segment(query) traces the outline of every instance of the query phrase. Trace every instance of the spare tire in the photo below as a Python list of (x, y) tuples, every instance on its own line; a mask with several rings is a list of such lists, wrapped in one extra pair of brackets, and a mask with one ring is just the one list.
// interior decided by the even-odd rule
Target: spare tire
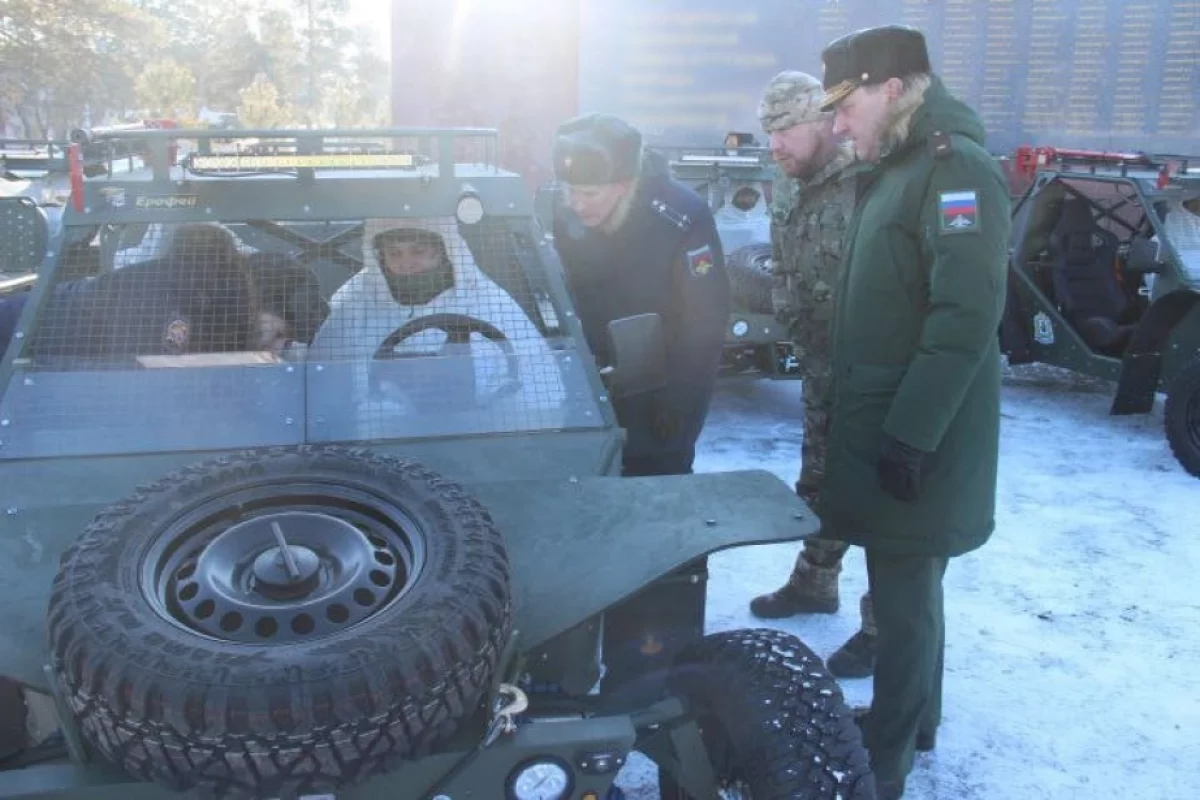
[(726, 267), (729, 278), (734, 309), (745, 313), (773, 314), (771, 298), (772, 288), (772, 248), (769, 243), (746, 245), (735, 250), (726, 258)]
[(87, 743), (134, 777), (206, 796), (283, 797), (334, 792), (430, 751), (480, 706), (511, 630), (510, 573), (504, 543), (488, 514), (461, 486), (417, 463), (362, 450), (306, 448), (246, 452), (192, 466), (144, 487), (100, 513), (62, 557), (49, 606), (49, 640), (56, 679)]

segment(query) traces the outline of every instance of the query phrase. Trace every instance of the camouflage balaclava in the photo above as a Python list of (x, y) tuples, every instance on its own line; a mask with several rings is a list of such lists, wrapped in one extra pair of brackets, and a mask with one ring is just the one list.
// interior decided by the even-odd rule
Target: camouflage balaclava
[(824, 92), (821, 81), (806, 73), (791, 70), (781, 72), (774, 76), (764, 89), (758, 108), (758, 115), (764, 132), (768, 134), (789, 128), (798, 124), (832, 118), (834, 112), (822, 112), (820, 107)]

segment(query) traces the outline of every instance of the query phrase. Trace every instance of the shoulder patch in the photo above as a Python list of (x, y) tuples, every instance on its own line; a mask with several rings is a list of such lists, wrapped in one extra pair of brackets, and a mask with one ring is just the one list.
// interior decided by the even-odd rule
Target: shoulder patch
[(674, 209), (659, 199), (654, 199), (651, 203), (651, 207), (661, 216), (670, 222), (681, 230), (688, 230), (691, 226), (691, 220), (689, 216)]
[(928, 140), (931, 152), (935, 159), (940, 159), (948, 157), (951, 153), (953, 149), (953, 144), (950, 136), (943, 131), (938, 130), (932, 133)]
[(713, 267), (714, 261), (712, 249), (710, 245), (706, 244), (699, 248), (687, 251), (687, 265), (690, 273), (695, 277), (703, 277), (709, 273)]
[(163, 331), (163, 343), (167, 351), (174, 354), (182, 353), (186, 350), (190, 336), (190, 325), (184, 317), (172, 317)]
[(939, 193), (939, 233), (947, 234), (979, 231), (979, 226), (977, 192), (973, 190), (957, 190)]

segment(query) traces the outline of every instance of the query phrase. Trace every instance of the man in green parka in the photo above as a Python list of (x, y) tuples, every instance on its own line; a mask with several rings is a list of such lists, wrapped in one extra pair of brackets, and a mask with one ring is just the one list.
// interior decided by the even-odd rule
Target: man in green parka
[(1003, 173), (984, 147), (984, 128), (976, 113), (951, 95), (932, 71), (923, 34), (904, 26), (886, 26), (854, 32), (832, 42), (824, 51), (823, 108), (836, 110), (835, 132), (853, 140), (857, 157), (869, 165), (860, 177), (858, 205), (848, 225), (835, 319), (832, 383), (833, 409), (822, 501), (823, 523), (841, 539), (864, 548), (878, 634), (873, 703), (861, 721), (881, 798), (901, 798), (916, 749), (932, 750), (940, 718), (944, 643), (943, 578), (948, 559), (980, 548), (993, 532), (999, 437), (1001, 367), (997, 333), (1004, 306), (1011, 202)]

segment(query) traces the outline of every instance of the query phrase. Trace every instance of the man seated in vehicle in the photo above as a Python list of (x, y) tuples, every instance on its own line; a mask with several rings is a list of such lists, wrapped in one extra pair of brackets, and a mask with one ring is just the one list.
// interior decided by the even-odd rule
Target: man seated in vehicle
[(283, 353), (296, 343), (307, 345), (312, 341), (329, 312), (329, 304), (321, 294), (319, 282), (309, 269), (295, 262), (285, 254), (269, 252), (256, 252), (247, 257), (250, 273), (255, 285), (260, 329), (259, 349), (278, 354)]
[[(309, 361), (352, 361), (370, 367), (372, 362), (419, 356), (440, 357), (439, 363), (411, 364), (387, 371), (389, 377), (404, 384), (388, 394), (408, 406), (423, 405), (420, 398), (444, 404), (472, 403), (483, 406), (512, 393), (515, 409), (560, 412), (565, 395), (557, 363), (545, 339), (513, 298), (479, 269), (453, 217), (372, 219), (364, 224), (364, 267), (333, 295), (329, 316), (309, 348)], [(366, 385), (359, 382), (359, 394), (379, 392), (380, 382), (372, 372)]]
[[(231, 233), (217, 225), (190, 224), (179, 227), (169, 254), (91, 278), (57, 283), (38, 321), (26, 355), (39, 359), (120, 359), (137, 356), (227, 352), (258, 349), (261, 334), (253, 279)], [(13, 316), (14, 326), (28, 293), (7, 301), (11, 306), (3, 316)]]

